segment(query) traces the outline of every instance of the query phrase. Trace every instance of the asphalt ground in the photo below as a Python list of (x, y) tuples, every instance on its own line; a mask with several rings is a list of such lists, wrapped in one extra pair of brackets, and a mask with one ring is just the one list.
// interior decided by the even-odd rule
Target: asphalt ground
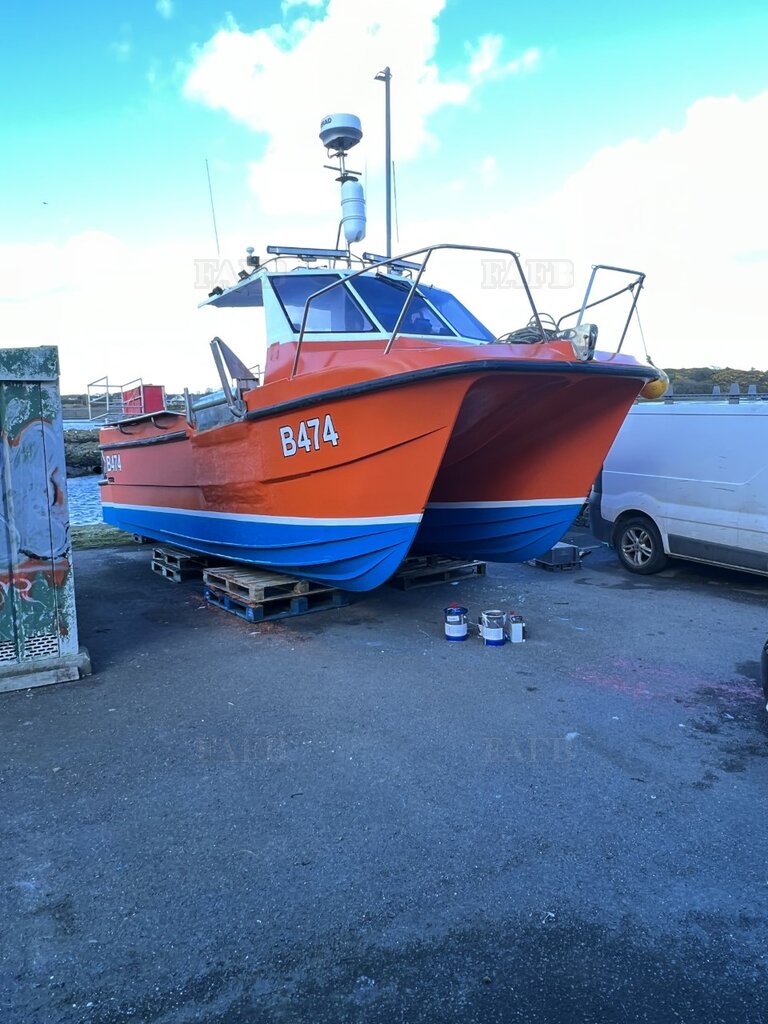
[[(768, 631), (768, 580), (680, 563), (656, 577), (630, 576), (606, 549), (595, 550), (575, 572), (489, 564), (487, 576), (405, 592), (386, 586), (347, 607), (256, 626), (204, 605), (198, 582), (174, 585), (151, 573), (146, 548), (78, 552), (76, 566), (80, 637), (91, 653), (96, 674), (79, 682), (0, 696), (0, 1021), (4, 1024), (259, 1024), (263, 1022), (568, 1022), (762, 1022), (768, 1019), (768, 727), (759, 684), (759, 656)], [(479, 611), (515, 608), (530, 630), (527, 643), (495, 648), (443, 639), (443, 607), (455, 600)]]

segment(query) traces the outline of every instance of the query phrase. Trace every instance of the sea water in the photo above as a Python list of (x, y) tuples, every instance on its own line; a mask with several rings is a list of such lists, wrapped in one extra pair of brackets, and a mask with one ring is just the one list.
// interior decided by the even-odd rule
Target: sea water
[(85, 525), (101, 523), (102, 518), (98, 483), (100, 475), (89, 475), (67, 479), (67, 486), (69, 510), (69, 520), (72, 525)]

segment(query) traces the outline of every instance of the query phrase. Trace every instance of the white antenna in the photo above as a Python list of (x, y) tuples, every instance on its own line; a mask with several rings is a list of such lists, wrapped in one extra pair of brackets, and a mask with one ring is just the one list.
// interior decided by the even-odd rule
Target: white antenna
[(325, 117), (321, 122), (319, 136), (330, 157), (338, 160), (338, 167), (324, 165), (339, 174), (336, 180), (341, 183), (342, 217), (341, 226), (343, 227), (347, 245), (360, 241), (365, 237), (366, 225), (365, 201), (363, 188), (358, 179), (361, 172), (348, 170), (346, 166), (346, 157), (349, 150), (359, 143), (363, 135), (359, 118), (351, 114), (336, 114)]
[(219, 239), (218, 235), (213, 196), (208, 159), (205, 157), (205, 163), (208, 183), (212, 217), (217, 251), (217, 257), (220, 257)]

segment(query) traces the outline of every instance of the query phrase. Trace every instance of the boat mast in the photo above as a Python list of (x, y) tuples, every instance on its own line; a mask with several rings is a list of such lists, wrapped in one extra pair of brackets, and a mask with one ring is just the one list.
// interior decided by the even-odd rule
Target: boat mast
[(383, 81), (385, 85), (385, 146), (386, 182), (385, 186), (386, 192), (386, 257), (390, 258), (392, 254), (391, 245), (391, 227), (392, 223), (391, 206), (391, 117), (390, 94), (391, 71), (389, 65), (375, 76), (375, 81)]

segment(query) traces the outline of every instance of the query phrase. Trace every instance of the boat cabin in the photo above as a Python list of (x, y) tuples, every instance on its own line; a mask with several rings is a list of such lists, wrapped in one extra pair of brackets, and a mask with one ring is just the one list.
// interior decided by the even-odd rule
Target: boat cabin
[(329, 267), (319, 268), (300, 266), (285, 272), (260, 268), (227, 290), (215, 290), (203, 304), (221, 307), (263, 306), (265, 312), (267, 345), (314, 340), (390, 340), (394, 331), (412, 337), (439, 338), (441, 344), (460, 341), (478, 344), (494, 341), (494, 335), (451, 293), (431, 285), (419, 284), (412, 297), (402, 323), (398, 323), (414, 282), (396, 267), (389, 274), (373, 266), (361, 274), (358, 269)]

